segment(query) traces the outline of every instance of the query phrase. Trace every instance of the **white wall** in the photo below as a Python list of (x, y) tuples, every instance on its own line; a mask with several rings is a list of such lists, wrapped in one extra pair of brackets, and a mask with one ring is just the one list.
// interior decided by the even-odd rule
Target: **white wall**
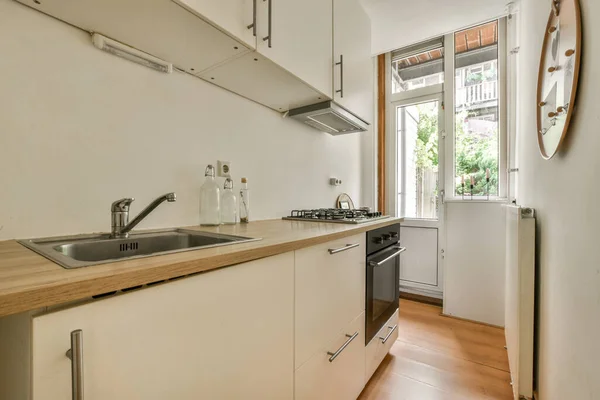
[[(359, 205), (361, 198), (361, 139), (360, 134), (335, 137), (316, 131), (292, 120), (283, 120), (279, 114), (203, 81), (181, 73), (165, 75), (94, 49), (88, 34), (9, 0), (0, 0), (0, 216), (0, 239), (18, 238), (109, 230), (110, 202), (125, 196), (137, 197), (131, 212), (135, 214), (157, 196), (169, 191), (177, 191), (178, 201), (158, 208), (139, 228), (191, 225), (198, 223), (198, 199), (206, 165), (220, 159), (231, 161), (236, 185), (242, 176), (247, 176), (252, 190), (251, 211), (254, 220), (280, 217), (297, 208), (333, 206), (338, 193), (348, 192)], [(331, 175), (343, 179), (343, 185), (335, 189), (327, 184)]]
[(393, 50), (431, 38), (455, 31), (471, 25), (498, 17), (506, 13), (506, 5), (510, 0), (402, 0), (361, 0), (372, 19), (372, 54), (376, 55)]
[(580, 0), (583, 18), (584, 51), (576, 114), (569, 132), (567, 146), (550, 161), (544, 161), (539, 154), (536, 136), (536, 86), (540, 52), (550, 4), (545, 0), (528, 0), (521, 3), (521, 49), (519, 55), (519, 101), (520, 113), (518, 129), (519, 203), (537, 210), (538, 267), (537, 278), (539, 288), (538, 355), (539, 367), (538, 378), (539, 400), (562, 400), (567, 399), (588, 400), (600, 398), (600, 263), (598, 256), (600, 216), (599, 208), (600, 144), (600, 105), (598, 101), (600, 53), (600, 3), (596, 0)]
[(501, 203), (495, 202), (446, 202), (446, 242), (444, 264), (444, 314), (500, 326), (504, 326), (505, 250), (505, 210)]

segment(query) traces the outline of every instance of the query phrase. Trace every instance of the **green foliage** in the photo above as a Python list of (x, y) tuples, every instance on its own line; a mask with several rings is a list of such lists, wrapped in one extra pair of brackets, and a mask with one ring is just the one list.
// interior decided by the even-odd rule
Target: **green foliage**
[(470, 177), (473, 176), (475, 180), (473, 192), (475, 196), (482, 196), (487, 194), (486, 185), (486, 169), (490, 169), (490, 176), (489, 191), (490, 195), (497, 195), (498, 181), (498, 146), (497, 129), (491, 132), (482, 133), (480, 132), (465, 132), (465, 124), (467, 111), (456, 114), (456, 139), (455, 143), (456, 165), (456, 195), (463, 195), (463, 188), (461, 185), (461, 176), (465, 177), (464, 193), (468, 195), (471, 191), (470, 186)]
[(437, 109), (426, 105), (416, 105), (419, 115), (419, 119), (417, 127), (417, 140), (415, 148), (416, 167), (423, 169), (431, 169), (437, 172), (438, 162), (438, 116)]
[[(456, 139), (455, 143), (456, 165), (456, 194), (460, 196), (464, 193), (460, 182), (461, 176), (465, 176), (465, 184), (464, 188), (465, 194), (470, 194), (470, 177), (474, 176), (475, 182), (473, 192), (474, 196), (483, 196), (487, 195), (486, 169), (490, 170), (489, 194), (496, 197), (498, 190), (498, 144), (497, 129), (490, 132), (464, 132), (468, 113), (464, 111), (456, 115)], [(416, 167), (420, 170), (430, 169), (434, 171), (438, 170), (438, 110), (428, 104), (416, 105), (419, 117), (417, 128), (417, 139), (415, 150)]]

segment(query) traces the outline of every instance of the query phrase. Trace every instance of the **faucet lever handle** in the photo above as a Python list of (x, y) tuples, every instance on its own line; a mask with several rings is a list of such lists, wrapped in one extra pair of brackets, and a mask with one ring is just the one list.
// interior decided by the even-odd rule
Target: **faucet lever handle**
[(130, 204), (136, 199), (133, 198), (123, 198), (121, 199), (116, 201), (112, 203), (111, 207), (111, 211), (114, 212), (128, 212)]

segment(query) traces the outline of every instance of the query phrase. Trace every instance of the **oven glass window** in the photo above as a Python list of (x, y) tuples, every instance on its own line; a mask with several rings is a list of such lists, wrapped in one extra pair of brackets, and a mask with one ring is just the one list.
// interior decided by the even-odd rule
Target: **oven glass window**
[(373, 311), (371, 315), (372, 320), (374, 321), (384, 313), (395, 301), (396, 291), (396, 286), (400, 284), (396, 280), (396, 268), (397, 258), (393, 258), (382, 265), (381, 266), (373, 267)]

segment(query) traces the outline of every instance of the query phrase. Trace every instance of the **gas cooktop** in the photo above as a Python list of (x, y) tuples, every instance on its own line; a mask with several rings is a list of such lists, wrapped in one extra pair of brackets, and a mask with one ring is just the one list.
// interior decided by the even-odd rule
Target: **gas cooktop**
[(282, 219), (286, 220), (324, 222), (352, 224), (359, 224), (382, 219), (390, 218), (390, 217), (379, 212), (374, 212), (364, 209), (357, 209), (351, 210), (335, 208), (331, 208), (327, 209), (297, 210), (293, 210), (289, 216)]

